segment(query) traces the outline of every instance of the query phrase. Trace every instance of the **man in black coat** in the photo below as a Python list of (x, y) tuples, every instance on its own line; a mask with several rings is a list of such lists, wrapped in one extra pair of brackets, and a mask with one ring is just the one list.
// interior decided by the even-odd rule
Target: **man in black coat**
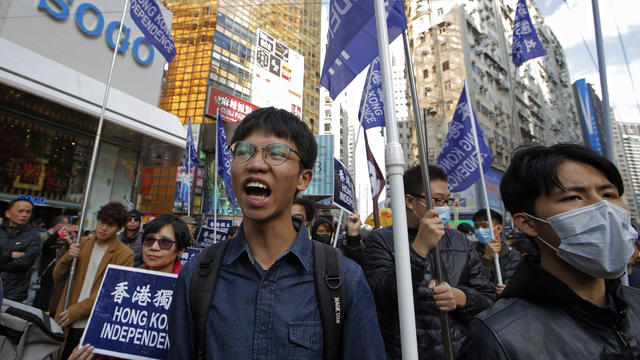
[[(451, 202), (446, 173), (437, 166), (429, 166), (430, 185), (434, 208), (427, 212), (420, 166), (414, 166), (404, 173), (405, 201), (407, 212), (407, 224), (409, 228), (410, 256), (417, 331), (418, 353), (421, 359), (431, 359), (442, 358), (444, 353), (440, 321), (440, 311), (448, 312), (454, 354), (460, 348), (464, 339), (467, 324), (473, 316), (489, 307), (495, 301), (495, 291), (482, 272), (480, 259), (472, 243), (460, 231), (444, 228), (444, 224), (449, 222), (448, 206)], [(400, 359), (401, 352), (393, 237), (392, 226), (371, 232), (366, 240), (364, 248), (363, 267), (375, 300), (380, 325), (388, 358)], [(445, 283), (437, 284), (432, 250), (436, 245), (440, 250)]]
[(34, 205), (27, 199), (18, 198), (12, 201), (5, 213), (7, 220), (0, 225), (0, 275), (4, 289), (4, 298), (21, 302), (26, 300), (30, 284), (31, 269), (37, 258), (40, 251), (40, 234), (28, 224)]
[(640, 359), (640, 290), (622, 286), (620, 279), (633, 252), (633, 241), (637, 235), (631, 226), (630, 214), (621, 198), (624, 190), (621, 176), (613, 163), (593, 151), (577, 144), (559, 144), (550, 147), (530, 146), (516, 150), (501, 183), (501, 194), (507, 210), (513, 215), (514, 224), (527, 235), (539, 251), (539, 257), (527, 256), (516, 270), (502, 296), (491, 309), (477, 316), (471, 323), (466, 341), (460, 353), (461, 359)]
[[(483, 272), (495, 287), (497, 295), (501, 295), (519, 263), (522, 257), (517, 251), (511, 250), (506, 242), (502, 237), (503, 225), (503, 218), (497, 211), (490, 210), (493, 228), (491, 229), (487, 217), (486, 209), (481, 209), (474, 214), (473, 218), (475, 231), (477, 239), (476, 248), (482, 259)], [(498, 256), (502, 279), (502, 284), (498, 284), (494, 259), (496, 253)]]

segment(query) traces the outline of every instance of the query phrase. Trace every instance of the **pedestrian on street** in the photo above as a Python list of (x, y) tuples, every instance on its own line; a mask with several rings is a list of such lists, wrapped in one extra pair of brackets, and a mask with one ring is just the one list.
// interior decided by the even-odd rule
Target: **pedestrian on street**
[(61, 359), (66, 359), (71, 353), (80, 340), (85, 328), (108, 264), (127, 266), (132, 266), (134, 257), (133, 251), (120, 241), (117, 234), (128, 221), (129, 215), (123, 205), (117, 202), (111, 202), (101, 207), (97, 214), (96, 232), (80, 239), (80, 243), (74, 242), (69, 246), (69, 250), (58, 260), (54, 268), (53, 277), (56, 282), (64, 282), (64, 289), (68, 287), (69, 275), (72, 265), (73, 259), (77, 259), (77, 267), (74, 276), (70, 295), (68, 308), (63, 310), (66, 291), (61, 293), (56, 312), (55, 319), (65, 331), (66, 339), (61, 348)]
[[(433, 208), (427, 211), (421, 168), (417, 165), (408, 169), (404, 175), (405, 203), (409, 236), (410, 256), (417, 332), (418, 352), (420, 359), (434, 359), (443, 357), (444, 349), (440, 319), (440, 311), (448, 312), (451, 338), (454, 356), (463, 344), (468, 323), (472, 317), (492, 305), (495, 300), (495, 291), (482, 272), (481, 262), (473, 243), (469, 242), (464, 234), (454, 229), (444, 229), (450, 218), (449, 206), (453, 204), (447, 185), (447, 174), (439, 167), (432, 165), (428, 167)], [(385, 343), (387, 358), (400, 359), (402, 354), (398, 308), (394, 248), (393, 227), (389, 226), (370, 233), (365, 241), (363, 263), (366, 276), (375, 298), (380, 326)], [(437, 245), (440, 251), (444, 282), (440, 284), (436, 282), (434, 249)]]
[(505, 207), (513, 215), (513, 223), (524, 233), (539, 251), (539, 256), (527, 256), (516, 270), (501, 297), (492, 308), (476, 317), (472, 322), (459, 359), (640, 359), (640, 290), (622, 285), (620, 279), (633, 252), (633, 241), (638, 237), (631, 225), (631, 216), (621, 198), (624, 192), (623, 181), (615, 165), (599, 154), (581, 145), (573, 144), (558, 144), (553, 146), (527, 146), (516, 150), (501, 183), (500, 190)]
[(134, 254), (134, 267), (139, 267), (143, 264), (142, 257), (142, 231), (140, 231), (142, 214), (138, 210), (134, 209), (129, 212), (129, 218), (124, 227), (124, 229), (120, 234), (120, 240), (132, 250)]
[[(502, 238), (503, 226), (503, 218), (497, 211), (490, 210), (493, 229), (490, 229), (490, 225), (487, 219), (486, 209), (481, 209), (476, 212), (473, 217), (475, 232), (477, 239), (476, 248), (481, 258), (482, 263), (483, 273), (495, 287), (497, 296), (501, 295), (521, 260), (522, 256), (516, 251), (510, 249), (506, 241)], [(498, 281), (494, 259), (496, 253), (498, 256), (502, 280), (502, 284), (498, 284)]]
[[(168, 358), (175, 359), (323, 359), (384, 359), (382, 340), (377, 324), (373, 299), (361, 269), (349, 259), (343, 259), (339, 251), (326, 245), (311, 241), (304, 226), (298, 232), (293, 228), (291, 207), (296, 194), (306, 189), (311, 181), (318, 147), (309, 128), (290, 112), (269, 107), (256, 110), (247, 116), (236, 129), (231, 142), (232, 165), (231, 172), (232, 183), (243, 217), (239, 234), (230, 240), (212, 245), (184, 266), (176, 282), (169, 320), (169, 338), (171, 342)], [(330, 266), (328, 260), (343, 268), (333, 277), (317, 268)], [(204, 297), (202, 288), (211, 283), (207, 274), (216, 276), (210, 300)], [(345, 293), (331, 297), (330, 284)], [(219, 259), (218, 266), (211, 270), (215, 259)]]
[(34, 206), (28, 199), (18, 198), (10, 202), (5, 214), (7, 220), (0, 225), (0, 275), (4, 289), (4, 298), (20, 302), (26, 299), (30, 287), (31, 269), (37, 259), (40, 252), (40, 233), (29, 225), (29, 220)]

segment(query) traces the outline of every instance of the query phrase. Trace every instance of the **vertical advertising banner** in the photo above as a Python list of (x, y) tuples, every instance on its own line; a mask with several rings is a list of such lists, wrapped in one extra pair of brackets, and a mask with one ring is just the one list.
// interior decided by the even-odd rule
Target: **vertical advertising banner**
[(602, 155), (603, 153), (603, 149), (601, 143), (597, 121), (589, 90), (584, 78), (576, 81), (575, 83), (579, 100), (578, 109), (582, 116), (583, 122), (583, 127), (586, 131), (588, 142), (588, 147)]
[(313, 177), (311, 182), (305, 191), (302, 192), (301, 195), (308, 196), (322, 196), (329, 197), (333, 195), (333, 174), (334, 166), (333, 162), (334, 158), (334, 152), (333, 143), (334, 145), (333, 135), (313, 135), (318, 145), (318, 154), (316, 162), (313, 169)]
[(108, 265), (86, 328), (80, 343), (85, 344), (90, 344), (95, 347), (95, 354), (131, 359), (165, 359), (170, 345), (167, 332), (169, 310), (173, 296), (173, 289), (177, 275), (173, 274), (113, 265)]
[(256, 32), (256, 42), (254, 46), (255, 56), (253, 66), (252, 91), (252, 103), (262, 107), (271, 106), (289, 111), (302, 119), (302, 100), (304, 76), (304, 57), (259, 28)]

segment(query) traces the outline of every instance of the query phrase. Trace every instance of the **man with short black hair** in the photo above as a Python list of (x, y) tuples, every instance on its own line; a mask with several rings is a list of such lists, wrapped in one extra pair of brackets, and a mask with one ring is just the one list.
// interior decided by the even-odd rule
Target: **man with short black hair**
[(308, 232), (310, 231), (311, 225), (315, 216), (316, 208), (314, 203), (309, 199), (298, 196), (294, 200), (292, 207), (292, 216), (294, 220), (298, 221), (306, 227)]
[(592, 150), (578, 144), (559, 144), (552, 146), (528, 146), (517, 149), (502, 180), (500, 190), (506, 208), (512, 215), (514, 223), (539, 250), (539, 256), (526, 256), (517, 269), (501, 297), (490, 310), (479, 315), (472, 321), (459, 359), (640, 359), (640, 290), (622, 286), (620, 278), (624, 273), (633, 249), (632, 241), (638, 236), (631, 226), (630, 214), (621, 198), (624, 190), (622, 179), (614, 164)]
[(121, 241), (133, 251), (134, 255), (134, 267), (139, 267), (143, 264), (142, 257), (142, 231), (140, 231), (141, 225), (141, 218), (142, 214), (138, 210), (134, 209), (129, 212), (129, 218), (122, 231), (119, 236)]
[[(440, 311), (448, 311), (451, 337), (454, 355), (458, 352), (464, 339), (467, 324), (473, 316), (489, 307), (495, 299), (495, 292), (483, 273), (479, 257), (472, 243), (460, 231), (444, 228), (450, 219), (449, 206), (453, 203), (447, 185), (447, 175), (440, 167), (429, 165), (430, 186), (433, 208), (429, 211), (425, 202), (424, 184), (420, 165), (409, 168), (404, 175), (405, 205), (407, 212), (407, 224), (409, 228), (410, 256), (418, 342), (418, 352), (420, 359), (442, 358), (444, 351), (440, 320)], [(380, 327), (384, 338), (387, 357), (394, 359), (401, 357), (400, 329), (398, 311), (394, 249), (393, 227), (389, 226), (369, 233), (364, 245), (364, 270), (376, 302)], [(444, 283), (438, 284), (436, 280), (434, 250), (437, 245), (440, 252)]]
[[(477, 239), (476, 248), (482, 260), (483, 273), (491, 282), (495, 287), (497, 295), (501, 295), (519, 263), (522, 257), (518, 252), (511, 250), (506, 242), (502, 237), (503, 227), (503, 219), (501, 215), (494, 210), (490, 209), (493, 229), (491, 229), (487, 217), (486, 209), (481, 209), (476, 212), (473, 217), (475, 232)], [(498, 284), (494, 258), (497, 253), (498, 255), (502, 280), (502, 284)]]
[(132, 266), (134, 257), (133, 251), (120, 241), (117, 234), (129, 220), (129, 214), (123, 205), (117, 202), (111, 202), (101, 207), (97, 214), (97, 224), (95, 233), (80, 239), (80, 242), (72, 242), (68, 250), (57, 262), (53, 271), (53, 279), (58, 282), (64, 282), (66, 290), (73, 259), (77, 259), (77, 269), (72, 280), (72, 284), (68, 309), (63, 309), (66, 295), (66, 291), (62, 292), (59, 299), (55, 319), (66, 332), (67, 336), (61, 350), (62, 354), (61, 358), (66, 360), (80, 340), (86, 326), (108, 264), (127, 266)]
[(5, 214), (7, 221), (0, 224), (0, 275), (4, 289), (4, 297), (8, 299), (21, 302), (26, 299), (30, 285), (31, 269), (39, 255), (40, 249), (40, 234), (28, 224), (34, 206), (28, 199), (18, 198), (10, 202)]
[[(291, 212), (292, 203), (297, 193), (306, 189), (311, 181), (318, 147), (309, 128), (290, 112), (269, 107), (256, 110), (245, 117), (236, 129), (231, 142), (232, 163), (231, 174), (233, 188), (243, 215), (240, 231), (236, 237), (210, 247), (200, 255), (200, 260), (216, 249), (222, 249), (212, 300), (204, 302), (205, 314), (197, 312), (202, 306), (194, 306), (193, 291), (201, 298), (200, 283), (197, 290), (191, 288), (205, 266), (214, 262), (189, 261), (183, 268), (176, 282), (169, 320), (169, 338), (171, 342), (168, 359), (288, 359), (320, 359), (334, 353), (333, 359), (360, 359), (381, 358), (384, 350), (376, 319), (374, 302), (362, 271), (354, 262), (345, 257), (342, 286), (345, 292), (344, 302), (331, 298), (331, 321), (340, 323), (342, 330), (336, 333), (324, 332), (324, 319), (320, 303), (323, 299), (316, 290), (326, 289), (331, 277), (325, 276), (320, 284), (316, 283), (316, 264), (327, 265), (314, 249), (324, 250), (321, 254), (334, 254), (337, 262), (342, 256), (329, 246), (313, 243), (304, 227), (297, 231), (293, 227)], [(327, 340), (334, 339), (340, 339), (327, 348)], [(200, 321), (203, 316), (207, 319), (205, 325)]]

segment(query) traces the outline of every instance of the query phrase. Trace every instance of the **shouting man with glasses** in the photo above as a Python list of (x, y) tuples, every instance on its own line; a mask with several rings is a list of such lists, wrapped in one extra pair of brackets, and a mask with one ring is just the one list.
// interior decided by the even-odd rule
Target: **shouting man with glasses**
[[(236, 129), (231, 142), (232, 163), (231, 172), (233, 188), (244, 217), (237, 236), (204, 251), (197, 260), (186, 264), (177, 279), (169, 322), (170, 351), (168, 359), (284, 359), (289, 358), (312, 359), (332, 358), (349, 359), (382, 358), (383, 348), (372, 296), (361, 269), (355, 263), (336, 254), (335, 259), (343, 262), (343, 287), (346, 301), (334, 303), (339, 310), (341, 331), (325, 332), (321, 289), (328, 277), (323, 278), (322, 284), (316, 284), (316, 266), (324, 261), (316, 250), (335, 250), (323, 244), (313, 244), (305, 227), (294, 230), (291, 209), (295, 196), (310, 184), (317, 153), (317, 145), (311, 132), (305, 124), (288, 111), (265, 107), (249, 114)], [(203, 279), (203, 270), (213, 266), (215, 287), (211, 299), (202, 289), (211, 284), (211, 277)], [(204, 302), (205, 314), (198, 315)]]
[[(425, 201), (424, 185), (420, 166), (414, 166), (406, 171), (403, 177), (410, 246), (410, 256), (418, 341), (418, 352), (421, 359), (441, 358), (444, 352), (440, 321), (440, 310), (451, 313), (449, 319), (451, 338), (455, 354), (460, 348), (464, 339), (466, 326), (473, 316), (489, 307), (495, 299), (495, 294), (491, 285), (483, 274), (480, 259), (472, 243), (468, 241), (465, 235), (457, 230), (445, 228), (450, 219), (449, 206), (453, 204), (447, 185), (447, 174), (440, 168), (429, 164), (430, 185), (433, 209), (428, 210)], [(363, 262), (365, 273), (376, 302), (380, 326), (385, 344), (387, 357), (394, 359), (401, 357), (401, 350), (395, 270), (393, 228), (389, 226), (372, 232), (365, 241)], [(440, 251), (444, 283), (438, 284), (436, 280), (434, 252), (436, 245)]]

